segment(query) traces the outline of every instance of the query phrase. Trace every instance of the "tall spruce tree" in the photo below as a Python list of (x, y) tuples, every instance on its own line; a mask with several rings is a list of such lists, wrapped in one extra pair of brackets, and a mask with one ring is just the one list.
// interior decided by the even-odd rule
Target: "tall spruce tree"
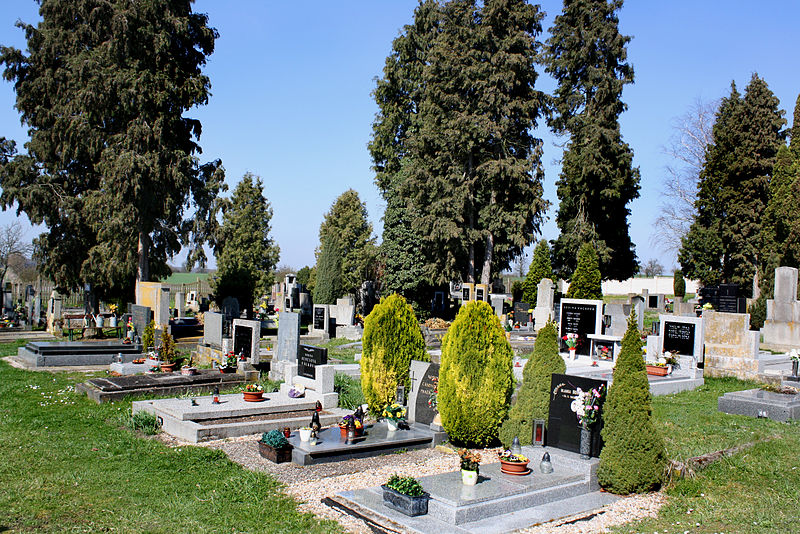
[(602, 299), (602, 285), (597, 253), (592, 245), (588, 243), (584, 243), (580, 248), (578, 252), (576, 264), (567, 294), (567, 298), (586, 299)]
[(269, 292), (273, 279), (273, 271), (278, 262), (280, 249), (270, 235), (270, 223), (273, 213), (272, 208), (263, 193), (263, 185), (260, 178), (247, 172), (234, 189), (230, 201), (225, 203), (221, 226), (218, 231), (216, 242), (217, 271), (213, 285), (215, 300), (220, 305), (225, 297), (230, 296), (236, 297), (242, 310), (246, 310), (249, 317), (253, 309), (253, 303)]
[[(2, 206), (14, 205), (34, 223), (48, 227), (36, 242), (43, 272), (63, 288), (75, 288), (88, 281), (98, 295), (132, 295), (134, 281), (170, 273), (166, 261), (184, 245), (201, 246), (215, 228), (208, 210), (224, 183), (220, 161), (200, 167), (195, 158), (201, 122), (182, 115), (191, 108), (208, 102), (210, 81), (200, 70), (213, 50), (217, 34), (204, 15), (191, 12), (191, 0), (153, 0), (146, 2), (75, 0), (68, 2), (41, 0), (40, 5), (41, 22), (36, 26), (17, 23), (26, 33), (28, 54), (10, 47), (0, 47), (0, 61), (5, 65), (4, 78), (14, 83), (16, 106), (29, 130), (27, 151), (6, 164), (14, 167), (2, 173)], [(184, 221), (184, 213), (191, 210), (195, 202), (197, 221)], [(202, 261), (204, 257), (196, 248), (192, 256)]]
[(553, 245), (554, 266), (560, 277), (568, 278), (575, 267), (575, 252), (582, 243), (593, 242), (599, 256), (601, 272), (604, 279), (626, 280), (638, 270), (636, 255), (629, 234), (629, 203), (639, 196), (639, 169), (632, 166), (633, 150), (622, 140), (618, 118), (627, 106), (620, 100), (624, 85), (633, 83), (633, 69), (627, 62), (626, 46), (631, 38), (620, 34), (617, 12), (622, 6), (622, 0), (565, 0), (562, 14), (557, 16), (547, 43), (546, 69), (558, 82), (554, 98), (556, 112), (549, 124), (558, 134), (570, 134), (562, 160), (562, 169), (556, 186), (560, 202), (556, 218), (561, 233)]
[(772, 246), (765, 246), (764, 219), (769, 196), (770, 182), (779, 149), (784, 143), (784, 112), (779, 109), (779, 101), (769, 89), (765, 81), (754, 74), (742, 97), (733, 83), (730, 95), (722, 101), (713, 130), (714, 144), (708, 148), (705, 165), (700, 176), (696, 206), (697, 214), (689, 232), (683, 240), (679, 258), (684, 274), (705, 284), (724, 282), (739, 284), (744, 294), (750, 294), (752, 288), (758, 285), (759, 266), (765, 265), (773, 252)]
[(319, 254), (316, 269), (316, 277), (314, 282), (313, 297), (315, 303), (320, 304), (335, 304), (337, 299), (343, 296), (344, 292), (342, 287), (341, 272), (341, 246), (339, 238), (335, 234), (331, 234), (324, 237)]
[(537, 77), (534, 66), (538, 56), (541, 12), (522, 0), (488, 0), (480, 6), (473, 0), (454, 0), (446, 3), (422, 2), (415, 13), (415, 21), (396, 42), (375, 95), (380, 108), (371, 148), (378, 173), (378, 186), (405, 199), (398, 207), (406, 211), (415, 238), (419, 240), (424, 277), (432, 284), (457, 279), (490, 283), (492, 273), (508, 266), (538, 231), (547, 204), (542, 198), (541, 141), (530, 136), (544, 107), (544, 95), (533, 88)]
[(523, 301), (531, 305), (535, 305), (537, 301), (538, 285), (542, 279), (547, 278), (553, 280), (553, 274), (549, 246), (546, 240), (541, 239), (534, 250), (532, 263), (526, 276), (523, 286)]

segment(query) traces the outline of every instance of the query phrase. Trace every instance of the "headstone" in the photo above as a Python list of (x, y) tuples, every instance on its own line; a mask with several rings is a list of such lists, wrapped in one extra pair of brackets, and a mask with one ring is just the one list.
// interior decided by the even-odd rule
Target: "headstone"
[(279, 320), (277, 346), (275, 354), (275, 360), (282, 361), (296, 362), (298, 357), (298, 349), (300, 337), (300, 314), (291, 312), (279, 312)]
[(33, 321), (33, 326), (39, 326), (40, 322), (41, 312), (41, 298), (38, 294), (34, 298)]
[[(590, 349), (589, 334), (601, 334), (602, 324), (602, 314), (603, 300), (573, 299), (562, 299), (561, 303), (559, 324), (560, 330), (560, 338), (571, 332), (578, 335), (577, 348), (577, 353), (583, 355), (589, 355)], [(563, 340), (561, 345), (565, 347)]]
[(311, 379), (316, 379), (316, 366), (327, 365), (327, 348), (318, 347), (306, 345), (299, 345), (297, 360), (298, 367), (297, 371), (299, 376)]
[(774, 299), (767, 299), (767, 307), (766, 320), (762, 331), (764, 344), (771, 348), (786, 351), (800, 347), (800, 303), (797, 299), (798, 275), (798, 269), (789, 267), (778, 267), (775, 272)]
[(464, 302), (467, 302), (475, 299), (475, 283), (461, 283), (462, 293), (461, 297)]
[(505, 299), (504, 295), (497, 295), (494, 294), (490, 295), (491, 305), (494, 311), (499, 319), (503, 314), (503, 307)]
[(451, 281), (449, 284), (450, 296), (451, 299), (463, 299), (462, 287), (462, 283), (460, 282)]
[(52, 291), (48, 301), (47, 318), (47, 331), (53, 334), (58, 334), (56, 324), (62, 317), (62, 297), (58, 292)]
[(531, 309), (529, 303), (523, 302), (515, 302), (513, 307), (514, 321), (516, 323), (518, 323), (523, 326), (528, 324), (530, 319), (529, 318), (530, 314), (528, 310)]
[(759, 363), (759, 332), (749, 330), (750, 314), (714, 312), (716, 311), (703, 311), (704, 344), (705, 354), (704, 373), (711, 377), (734, 376), (742, 380), (750, 380), (757, 379), (760, 372)]
[(640, 331), (642, 331), (644, 326), (644, 310), (645, 312), (644, 300), (641, 296), (635, 295), (630, 298), (630, 302), (636, 315), (637, 321), (637, 326)]
[(728, 313), (746, 313), (746, 299), (739, 296), (739, 284), (720, 284), (718, 294), (717, 311)]
[(204, 331), (203, 342), (215, 349), (221, 349), (222, 345), (224, 316), (220, 313), (212, 312), (204, 312)]
[[(586, 391), (608, 385), (606, 381), (571, 375), (553, 374), (551, 380), (549, 414), (546, 435), (546, 445), (574, 452), (580, 452), (580, 434), (581, 426), (576, 414), (571, 410), (571, 403), (577, 397), (577, 388)], [(603, 445), (601, 435), (602, 425), (602, 417), (593, 425), (590, 452), (590, 456), (598, 458)]]
[(156, 325), (160, 327), (165, 327), (169, 324), (170, 314), (170, 292), (168, 287), (162, 287), (159, 293), (158, 310), (158, 315), (156, 319)]
[(474, 300), (479, 301), (487, 301), (489, 294), (489, 289), (488, 284), (475, 284), (475, 289)]
[(301, 292), (298, 297), (299, 301), (299, 307), (303, 316), (309, 317), (312, 313), (312, 302), (310, 293), (305, 292)]
[(554, 284), (552, 280), (544, 277), (537, 286), (537, 302), (533, 313), (534, 323), (534, 329), (537, 333), (548, 321), (554, 317)]
[(261, 322), (259, 321), (240, 319), (233, 319), (233, 350), (236, 355), (243, 354), (250, 359), (250, 363), (255, 365), (260, 363), (259, 345)]
[(321, 305), (315, 304), (313, 308), (312, 327), (312, 331), (319, 332), (323, 332), (326, 334), (330, 334), (330, 326), (329, 309), (328, 305)]
[(704, 322), (702, 317), (683, 316), (679, 317), (671, 315), (659, 314), (659, 328), (661, 343), (659, 354), (667, 351), (687, 356), (693, 356), (699, 360), (703, 357)]
[(341, 298), (337, 299), (336, 308), (336, 325), (349, 326), (353, 325), (355, 312), (355, 306), (352, 298)]
[(408, 418), (409, 422), (430, 425), (438, 411), (430, 406), (431, 395), (436, 391), (439, 372), (439, 365), (437, 364), (412, 360), (410, 369), (411, 387), (408, 400), (409, 401)]
[(174, 297), (174, 301), (176, 313), (179, 318), (184, 316), (185, 300), (185, 295), (181, 292), (177, 292)]
[(144, 334), (145, 329), (152, 319), (152, 313), (150, 307), (133, 304), (131, 306), (131, 314), (132, 320), (135, 330), (137, 336), (142, 337)]
[(235, 297), (229, 296), (224, 298), (222, 302), (221, 309), (222, 314), (229, 320), (240, 317), (240, 306), (238, 301)]
[(623, 336), (627, 330), (627, 321), (631, 306), (632, 305), (617, 302), (613, 303), (609, 303), (605, 305), (604, 316), (607, 318), (604, 320), (605, 326), (605, 334), (613, 336)]

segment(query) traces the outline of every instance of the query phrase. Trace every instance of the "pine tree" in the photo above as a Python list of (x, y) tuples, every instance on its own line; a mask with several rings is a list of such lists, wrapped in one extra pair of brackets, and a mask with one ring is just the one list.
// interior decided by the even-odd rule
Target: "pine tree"
[(602, 278), (623, 280), (632, 276), (638, 269), (634, 247), (629, 235), (629, 203), (639, 197), (639, 169), (632, 166), (633, 150), (622, 140), (618, 118), (627, 107), (621, 100), (623, 86), (633, 82), (633, 69), (627, 62), (626, 46), (630, 38), (619, 33), (617, 11), (622, 8), (623, 0), (565, 0), (562, 14), (557, 16), (547, 44), (546, 69), (559, 83), (554, 98), (556, 113), (549, 124), (559, 134), (569, 133), (570, 138), (562, 159), (562, 170), (557, 182), (557, 194), (560, 202), (556, 219), (560, 234), (553, 247), (554, 265), (559, 276), (568, 278), (575, 267), (574, 251), (583, 243), (592, 242), (599, 254)]
[(682, 272), (679, 270), (675, 270), (673, 274), (673, 288), (674, 296), (682, 298), (685, 296), (686, 286), (684, 278)]
[(567, 294), (567, 298), (584, 299), (602, 299), (602, 289), (601, 276), (598, 264), (597, 254), (593, 246), (588, 243), (584, 243), (580, 248), (577, 257), (577, 265), (573, 274)]
[(614, 493), (625, 494), (652, 490), (660, 484), (664, 476), (667, 460), (664, 442), (653, 421), (650, 390), (641, 348), (641, 338), (633, 311), (628, 321), (628, 328), (622, 340), (622, 347), (613, 374), (613, 381), (604, 404), (602, 416), (604, 423), (602, 434), (604, 444), (598, 469), (598, 480), (601, 486)]
[(263, 295), (269, 293), (274, 276), (273, 271), (278, 262), (280, 249), (270, 235), (271, 228), (270, 223), (273, 213), (271, 206), (264, 196), (262, 180), (247, 172), (233, 191), (230, 201), (225, 204), (222, 224), (218, 231), (216, 242), (217, 273), (213, 285), (215, 301), (220, 305), (225, 297), (232, 296), (239, 300), (240, 309), (246, 310), (249, 317), (254, 304)]
[(344, 292), (341, 279), (341, 247), (339, 239), (334, 235), (328, 235), (322, 243), (316, 268), (316, 276), (314, 281), (313, 298), (314, 302), (318, 304), (335, 304), (337, 299), (343, 296)]
[(479, 7), (474, 0), (453, 0), (440, 5), (436, 2), (422, 2), (415, 13), (415, 21), (397, 41), (376, 93), (380, 111), (371, 148), (378, 172), (378, 186), (408, 201), (391, 205), (391, 209), (405, 210), (409, 216), (397, 220), (410, 222), (414, 237), (422, 241), (423, 276), (431, 285), (459, 278), (475, 282), (478, 271), (482, 282), (490, 283), (492, 273), (508, 266), (538, 230), (547, 204), (542, 198), (541, 141), (530, 136), (544, 107), (544, 96), (533, 88), (537, 75), (533, 67), (538, 55), (541, 12), (522, 0), (488, 0)]
[(340, 261), (339, 283), (343, 294), (350, 294), (357, 295), (363, 281), (373, 279), (375, 274), (374, 269), (376, 254), (375, 239), (372, 235), (372, 226), (369, 222), (366, 207), (355, 190), (349, 189), (340, 195), (336, 200), (320, 225), (319, 235), (321, 245), (328, 237), (335, 236), (338, 242)]
[(534, 251), (532, 262), (524, 282), (523, 291), (523, 301), (533, 306), (537, 303), (538, 285), (543, 278), (554, 279), (550, 256), (550, 250), (547, 241), (542, 239), (537, 245)]
[(365, 320), (363, 340), (363, 353), (360, 361), (362, 389), (371, 413), (380, 414), (386, 403), (394, 401), (398, 385), (404, 385), (407, 391), (411, 386), (409, 374), (411, 360), (428, 361), (429, 357), (425, 349), (425, 344), (415, 314), (404, 298), (396, 293), (387, 297), (382, 298)]
[(520, 443), (529, 446), (532, 442), (533, 420), (538, 419), (548, 420), (549, 412), (551, 377), (553, 373), (562, 374), (566, 372), (566, 366), (563, 359), (559, 354), (559, 346), (555, 324), (549, 321), (540, 331), (536, 338), (533, 352), (523, 370), (523, 382), (517, 394), (516, 402), (512, 405), (507, 418), (503, 423), (499, 432), (499, 439), (504, 446), (509, 446), (515, 436), (519, 437)]
[[(14, 168), (3, 174), (1, 203), (7, 207), (15, 203), (33, 222), (48, 227), (36, 242), (43, 273), (64, 288), (76, 288), (88, 282), (99, 296), (132, 296), (135, 281), (169, 274), (167, 260), (185, 245), (195, 247), (191, 257), (203, 261), (201, 246), (215, 230), (215, 214), (208, 212), (223, 186), (224, 174), (219, 160), (200, 167), (196, 160), (201, 122), (182, 115), (191, 108), (208, 102), (210, 83), (200, 70), (213, 50), (217, 34), (204, 15), (192, 12), (190, 0), (154, 0), (146, 2), (98, 2), (94, 0), (76, 0), (68, 2), (41, 1), (39, 25), (18, 24), (26, 33), (28, 54), (12, 48), (0, 48), (0, 61), (6, 66), (4, 77), (15, 84), (16, 104), (31, 135), (26, 152), (8, 163)], [(195, 221), (184, 220), (184, 214), (195, 211)]]
[(721, 104), (713, 130), (714, 143), (708, 150), (705, 165), (700, 176), (696, 206), (697, 212), (696, 219), (682, 243), (679, 259), (684, 275), (700, 280), (705, 285), (721, 282), (736, 283), (745, 294), (749, 293), (762, 265), (766, 264), (774, 250), (765, 240), (764, 223), (769, 193), (769, 186), (777, 154), (783, 143), (784, 134), (781, 129), (785, 123), (778, 101), (762, 79), (754, 74), (742, 98), (732, 83), (731, 94)]

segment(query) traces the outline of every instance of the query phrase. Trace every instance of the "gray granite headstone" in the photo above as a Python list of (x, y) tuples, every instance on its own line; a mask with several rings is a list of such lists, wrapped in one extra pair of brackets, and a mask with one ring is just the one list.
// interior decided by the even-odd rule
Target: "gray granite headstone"
[(351, 326), (354, 321), (355, 307), (352, 298), (341, 298), (337, 299), (335, 315), (336, 319), (336, 325)]
[(291, 312), (280, 312), (279, 315), (277, 346), (275, 354), (275, 360), (280, 361), (285, 361), (296, 362), (297, 360), (300, 335), (299, 333), (300, 327), (300, 314)]
[(408, 398), (408, 418), (409, 422), (415, 422), (430, 425), (438, 411), (430, 406), (429, 401), (431, 396), (436, 387), (436, 380), (439, 374), (439, 365), (427, 362), (412, 360), (410, 368), (411, 388)]
[(38, 326), (40, 322), (41, 308), (41, 298), (38, 294), (34, 299), (33, 320), (33, 325)]
[(174, 301), (176, 312), (177, 317), (184, 317), (185, 297), (183, 292), (177, 292), (174, 297)]
[(161, 289), (158, 295), (159, 300), (158, 311), (159, 316), (156, 319), (157, 326), (165, 326), (169, 324), (170, 315), (169, 314), (170, 293), (169, 288), (161, 288)]
[(149, 307), (133, 304), (131, 306), (131, 315), (136, 334), (140, 337), (143, 336), (146, 327), (152, 319), (151, 309)]
[(223, 331), (223, 323), (224, 317), (221, 313), (211, 312), (204, 312), (204, 332), (203, 339), (204, 343), (216, 349), (221, 349), (222, 345)]

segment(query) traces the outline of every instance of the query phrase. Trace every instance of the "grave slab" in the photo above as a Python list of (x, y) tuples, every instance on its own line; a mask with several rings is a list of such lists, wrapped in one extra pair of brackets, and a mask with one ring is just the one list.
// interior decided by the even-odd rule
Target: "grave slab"
[[(99, 403), (144, 395), (195, 394), (199, 395), (210, 393), (215, 387), (228, 388), (245, 383), (245, 375), (235, 373), (225, 374), (213, 369), (201, 369), (197, 375), (182, 375), (178, 372), (170, 373), (152, 373), (92, 379), (76, 386), (76, 391), (87, 394), (89, 398)], [(148, 364), (124, 364), (133, 365), (143, 371), (148, 368)]]
[(122, 354), (123, 362), (129, 362), (140, 357), (142, 349), (141, 344), (124, 344), (120, 341), (114, 342), (40, 342), (29, 342), (26, 346), (18, 348), (18, 358), (30, 367), (86, 366), (91, 365), (106, 365), (117, 360), (118, 355)]
[(800, 394), (784, 394), (756, 389), (747, 390), (727, 393), (718, 398), (718, 411), (731, 414), (745, 415), (753, 417), (767, 418), (777, 421), (785, 422), (791, 420), (800, 420)]

